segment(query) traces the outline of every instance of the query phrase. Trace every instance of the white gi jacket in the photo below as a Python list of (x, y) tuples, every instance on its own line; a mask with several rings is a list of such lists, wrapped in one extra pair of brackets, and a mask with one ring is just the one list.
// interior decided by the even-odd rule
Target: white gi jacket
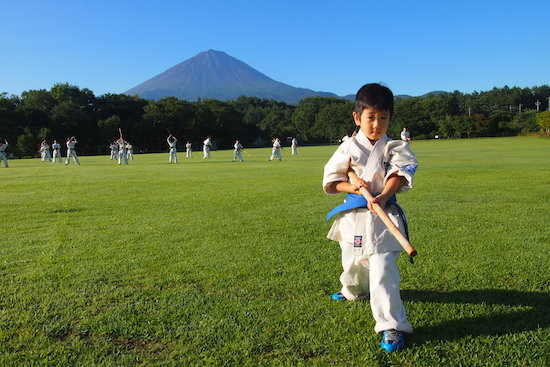
[[(396, 173), (406, 179), (406, 183), (397, 192), (405, 192), (412, 187), (414, 174), (417, 166), (417, 159), (407, 143), (399, 140), (391, 140), (385, 135), (373, 146), (363, 132), (359, 131), (357, 135), (348, 139), (342, 143), (325, 166), (324, 170), (323, 189), (327, 194), (335, 194), (340, 193), (329, 188), (332, 183), (338, 181), (350, 182), (347, 172), (349, 167), (353, 168), (357, 175), (368, 183), (371, 194), (375, 197), (381, 193), (386, 182), (391, 175)], [(378, 216), (374, 215), (367, 208), (358, 208), (339, 213), (336, 218), (327, 236), (330, 239), (340, 242), (354, 243), (356, 236), (362, 236), (364, 250), (362, 251), (363, 255), (382, 252), (401, 251), (401, 246)], [(392, 206), (387, 206), (386, 211), (388, 215), (402, 232), (404, 224), (397, 210)]]

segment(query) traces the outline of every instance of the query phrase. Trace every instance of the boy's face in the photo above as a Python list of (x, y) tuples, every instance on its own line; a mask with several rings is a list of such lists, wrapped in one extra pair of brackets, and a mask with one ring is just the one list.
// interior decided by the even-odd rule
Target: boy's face
[(355, 112), (353, 112), (354, 120), (356, 124), (367, 137), (370, 141), (376, 141), (380, 139), (387, 131), (389, 126), (391, 116), (389, 111), (383, 110), (379, 110), (371, 108), (366, 108), (362, 111), (360, 116)]

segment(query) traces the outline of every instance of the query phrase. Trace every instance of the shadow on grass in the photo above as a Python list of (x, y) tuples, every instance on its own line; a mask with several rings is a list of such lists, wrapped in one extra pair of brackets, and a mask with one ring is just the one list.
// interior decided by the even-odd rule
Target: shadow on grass
[(549, 293), (527, 292), (503, 290), (477, 290), (449, 292), (402, 290), (402, 298), (407, 301), (452, 304), (478, 304), (514, 307), (516, 309), (496, 312), (488, 316), (468, 317), (452, 320), (431, 326), (424, 326), (420, 325), (416, 327), (413, 336), (413, 344), (419, 344), (431, 340), (451, 340), (471, 336), (475, 337), (484, 335), (495, 336), (535, 330), (541, 328), (546, 328), (550, 326), (550, 300)]
[(59, 213), (71, 213), (80, 212), (84, 210), (85, 209), (79, 208), (68, 208), (64, 209), (57, 209), (47, 212), (50, 213), (54, 213), (52, 214)]

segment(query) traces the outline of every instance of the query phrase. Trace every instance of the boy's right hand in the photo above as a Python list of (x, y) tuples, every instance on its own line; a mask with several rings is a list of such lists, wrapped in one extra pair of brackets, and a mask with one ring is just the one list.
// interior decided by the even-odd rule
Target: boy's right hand
[(367, 182), (356, 176), (357, 179), (356, 180), (355, 179), (353, 184), (355, 188), (355, 194), (362, 195), (360, 191), (360, 188), (363, 187), (369, 190), (369, 186), (368, 186)]

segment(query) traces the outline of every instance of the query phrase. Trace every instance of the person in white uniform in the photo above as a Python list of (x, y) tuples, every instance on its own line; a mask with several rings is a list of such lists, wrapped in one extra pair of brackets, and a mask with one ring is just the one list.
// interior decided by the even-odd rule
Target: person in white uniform
[(52, 162), (55, 163), (58, 158), (60, 164), (61, 163), (62, 163), (61, 149), (61, 145), (54, 139), (52, 144), (53, 156)]
[[(361, 186), (366, 187), (375, 198), (373, 202), (381, 205), (400, 230), (406, 233), (406, 223), (401, 209), (397, 206), (394, 194), (406, 191), (412, 187), (414, 174), (417, 166), (417, 159), (407, 143), (400, 140), (390, 140), (386, 134), (393, 112), (393, 94), (389, 88), (376, 84), (366, 84), (357, 93), (353, 116), (355, 123), (360, 129), (357, 135), (344, 141), (330, 159), (324, 168), (323, 189), (327, 194), (348, 193), (345, 203), (331, 211), (326, 218), (337, 215), (327, 237), (340, 243), (343, 269), (340, 279), (342, 286), (341, 291), (331, 295), (334, 300), (353, 300), (369, 298), (372, 312), (375, 322), (375, 333), (383, 333), (381, 345), (385, 351), (394, 351), (405, 347), (405, 334), (412, 334), (412, 327), (407, 319), (403, 303), (400, 296), (400, 277), (397, 261), (402, 249), (400, 245), (379, 217), (374, 214), (372, 203), (368, 203), (358, 191)], [(347, 175), (350, 168), (356, 173), (360, 180), (356, 182), (351, 181)]]
[(210, 159), (211, 157), (211, 149), (212, 147), (211, 138), (212, 137), (208, 136), (207, 137), (203, 142), (203, 159)]
[(4, 143), (0, 142), (0, 159), (4, 162), (4, 166), (7, 168), (9, 167), (8, 162), (7, 155), (5, 151), (9, 144), (8, 143), (6, 139), (5, 138), (3, 142)]
[(233, 159), (232, 161), (234, 162), (238, 159), (236, 158), (240, 159), (241, 163), (243, 161), (242, 154), (243, 146), (241, 145), (239, 140), (236, 140), (235, 144), (234, 145), (234, 152)]
[(110, 144), (110, 160), (118, 160), (118, 144), (115, 142), (114, 142)]
[(133, 160), (133, 145), (131, 143), (127, 142), (126, 146), (127, 154), (127, 160)]
[(118, 165), (122, 164), (123, 161), (126, 166), (128, 164), (127, 145), (128, 144), (121, 135), (117, 141), (116, 142), (118, 146)]
[(401, 139), (406, 142), (410, 142), (411, 138), (410, 137), (410, 133), (408, 132), (406, 127), (404, 127), (400, 135)]
[(188, 141), (187, 140), (186, 147), (186, 158), (193, 158), (192, 149), (192, 143)]
[(50, 145), (48, 144), (46, 140), (43, 140), (40, 147), (41, 159), (42, 162), (46, 161), (51, 161)]
[(269, 159), (269, 161), (271, 161), (275, 159), (277, 157), (281, 162), (282, 158), (281, 149), (282, 149), (279, 138), (274, 138), (273, 141), (272, 149), (272, 153)]
[(296, 138), (293, 138), (291, 142), (292, 154), (293, 155), (298, 155), (298, 143)]
[(80, 165), (80, 163), (77, 155), (75, 149), (77, 142), (76, 138), (73, 135), (72, 137), (68, 139), (66, 143), (67, 149), (67, 155), (65, 165), (66, 165), (70, 164), (70, 160), (72, 156), (74, 160), (77, 165)]
[(169, 146), (169, 163), (178, 163), (177, 154), (177, 138), (171, 134), (167, 137), (167, 142)]

